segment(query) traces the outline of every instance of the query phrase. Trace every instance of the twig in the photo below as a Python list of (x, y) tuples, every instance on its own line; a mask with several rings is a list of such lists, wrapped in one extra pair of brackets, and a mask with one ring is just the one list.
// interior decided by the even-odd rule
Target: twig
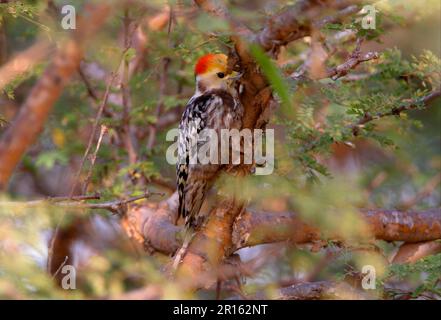
[(441, 182), (441, 172), (430, 179), (422, 189), (415, 196), (399, 205), (399, 209), (404, 210), (406, 210), (416, 205), (418, 202), (427, 197), (436, 189)]
[[(80, 166), (75, 177), (70, 193), (70, 197), (72, 197), (75, 191), (76, 186), (79, 182), (80, 176), (86, 160), (92, 146), (93, 141), (97, 131), (98, 126), (102, 116), (104, 110), (107, 104), (111, 86), (117, 75), (115, 72), (110, 75), (103, 98), (96, 115), (94, 123), (92, 128), (92, 132), (89, 138), (88, 144), (84, 153), (81, 161)], [(121, 62), (117, 65), (119, 66)]]
[[(98, 203), (87, 203), (75, 201), (67, 197), (63, 200), (51, 201), (51, 199), (47, 200), (47, 199), (36, 200), (27, 202), (11, 201), (0, 202), (0, 206), (5, 207), (34, 207), (44, 205), (76, 209), (105, 209), (110, 211), (114, 213), (119, 213), (121, 208), (125, 205), (129, 203), (134, 202), (138, 200), (148, 198), (154, 195), (158, 195), (162, 196), (164, 193), (148, 192), (148, 191), (144, 194), (139, 196), (131, 197), (126, 199), (116, 200), (106, 202)], [(82, 196), (83, 199), (96, 199), (96, 196), (89, 197)]]
[(87, 192), (88, 185), (90, 181), (92, 174), (93, 169), (101, 143), (104, 135), (107, 131), (107, 127), (103, 125), (101, 125), (101, 129), (94, 153), (92, 154), (91, 161), (89, 168), (83, 187), (83, 194)]
[(336, 80), (341, 77), (346, 75), (349, 71), (349, 70), (353, 69), (358, 66), (362, 62), (371, 61), (369, 60), (378, 59), (380, 53), (376, 52), (369, 52), (362, 54), (361, 51), (361, 46), (363, 39), (358, 37), (355, 50), (351, 54), (349, 59), (344, 63), (340, 65), (335, 67), (328, 71), (328, 77), (332, 77), (332, 80)]
[(44, 124), (57, 99), (61, 96), (62, 91), (72, 75), (77, 69), (83, 56), (85, 44), (90, 37), (95, 34), (105, 21), (110, 11), (110, 6), (102, 4), (86, 6), (84, 16), (79, 16), (78, 28), (74, 31), (69, 39), (59, 47), (53, 59), (52, 63), (48, 65), (44, 73), (41, 75), (22, 105), (18, 114), (14, 120), (14, 122), (0, 138), (0, 162), (2, 167), (0, 171), (0, 190), (5, 188), (14, 169), (24, 153), (28, 148), (37, 138), (41, 132)]
[(56, 202), (70, 200), (80, 201), (85, 200), (97, 200), (101, 198), (102, 197), (98, 194), (93, 194), (95, 195), (79, 195), (71, 197), (48, 197), (42, 200), (36, 200), (39, 201), (43, 201)]
[[(124, 59), (121, 81), (121, 87), (123, 110), (122, 122), (123, 134), (123, 138), (124, 144), (127, 150), (129, 158), (129, 164), (135, 164), (138, 158), (132, 133), (130, 121), (131, 100), (130, 96), (129, 79), (129, 63), (128, 59), (124, 55)], [(124, 52), (126, 52), (130, 49), (131, 45), (131, 38), (129, 30), (131, 21), (129, 15), (129, 11), (127, 7), (124, 12), (124, 17), (123, 21), (124, 27)]]
[[(98, 110), (92, 129), (92, 132), (89, 138), (88, 144), (82, 158), (80, 166), (74, 180), (69, 196), (69, 198), (72, 198), (75, 191), (75, 188), (79, 182), (80, 176), (86, 160), (92, 146), (93, 141), (100, 121), (104, 110), (105, 110), (110, 92), (111, 87), (117, 75), (117, 72), (113, 72), (109, 78), (103, 98)], [(60, 218), (55, 229), (54, 234), (49, 245), (47, 265), (48, 270), (50, 270), (51, 261), (54, 247), (55, 241), (58, 235), (60, 226), (66, 212), (64, 212)], [(124, 51), (116, 69), (118, 70), (125, 56), (125, 52)]]
[(156, 108), (155, 115), (156, 123), (151, 125), (149, 128), (149, 136), (147, 144), (147, 149), (152, 149), (155, 143), (158, 126), (158, 122), (157, 122), (160, 117), (162, 110), (164, 99), (167, 81), (167, 73), (168, 67), (170, 63), (170, 59), (166, 57), (162, 59), (163, 68), (160, 73), (160, 77), (159, 94), (158, 102)]
[(75, 201), (94, 200), (98, 200), (102, 197), (98, 194), (93, 194), (95, 195), (81, 195), (70, 197), (49, 197), (42, 199), (34, 200), (23, 202), (16, 201), (0, 202), (0, 206), (27, 206), (31, 207), (33, 206), (37, 206), (49, 203), (53, 204), (55, 203), (69, 201)]
[[(348, 74), (349, 71), (357, 67), (360, 63), (380, 58), (378, 52), (373, 52), (361, 53), (361, 48), (362, 38), (357, 39), (357, 43), (356, 47), (347, 60), (343, 63), (335, 67), (328, 69), (324, 75), (315, 80), (330, 78), (334, 81)], [(310, 63), (310, 58), (308, 58), (306, 62), (295, 71), (290, 77), (295, 80), (300, 80), (305, 81), (309, 79), (305, 75), (306, 72)]]
[(400, 115), (401, 112), (415, 109), (422, 105), (426, 105), (433, 100), (441, 96), (441, 90), (439, 89), (436, 91), (434, 91), (427, 95), (419, 99), (404, 103), (401, 106), (393, 108), (391, 111), (380, 113), (375, 114), (377, 115), (370, 115), (369, 113), (365, 113), (364, 117), (362, 118), (356, 123), (350, 126), (349, 126), (354, 136), (358, 136), (360, 128), (363, 128), (365, 124), (371, 121), (379, 119), (385, 117), (395, 115)]
[(361, 9), (356, 5), (349, 5), (349, 6), (340, 10), (333, 15), (328, 16), (322, 19), (318, 22), (314, 23), (314, 27), (318, 29), (319, 29), (325, 26), (326, 24), (339, 22), (345, 18), (346, 17), (355, 13), (359, 11)]
[(85, 85), (87, 91), (90, 97), (96, 102), (100, 101), (99, 100), (99, 98), (97, 94), (93, 88), (89, 80), (85, 74), (81, 66), (81, 64), (78, 68), (78, 74), (79, 74), (81, 79)]

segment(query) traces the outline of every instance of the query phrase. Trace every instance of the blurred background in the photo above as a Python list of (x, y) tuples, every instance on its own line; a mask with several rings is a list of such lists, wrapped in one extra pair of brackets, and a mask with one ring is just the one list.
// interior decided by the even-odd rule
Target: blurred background
[[(147, 190), (164, 194), (137, 201), (136, 205), (164, 200), (175, 191), (175, 166), (166, 162), (165, 153), (170, 144), (165, 140), (168, 130), (176, 127), (187, 102), (194, 92), (194, 62), (207, 52), (229, 52), (233, 47), (229, 22), (203, 11), (192, 1), (107, 1), (102, 12), (106, 17), (87, 13), (89, 5), (103, 6), (99, 1), (0, 1), (0, 140), (13, 124), (20, 109), (32, 104), (32, 93), (52, 64), (62, 65), (76, 58), (74, 50), (69, 51), (71, 41), (84, 41), (81, 62), (69, 78), (60, 80), (63, 85), (34, 141), (22, 156), (0, 198), (0, 299), (179, 298), (216, 298), (215, 288), (193, 291), (184, 290), (163, 272), (171, 257), (158, 252), (149, 254), (121, 228), (119, 214), (108, 210), (54, 205), (51, 201), (29, 202), (41, 199), (89, 195), (88, 203), (100, 203), (142, 196)], [(441, 18), (441, 4), (438, 0), (410, 1), (389, 0), (372, 3), (376, 9), (376, 29), (365, 30), (360, 27), (361, 14), (356, 12), (336, 21), (318, 26), (311, 35), (283, 46), (276, 59), (255, 56), (271, 84), (277, 102), (268, 127), (275, 130), (275, 171), (269, 176), (247, 176), (230, 189), (248, 201), (248, 208), (271, 212), (296, 212), (307, 222), (319, 227), (325, 235), (340, 234), (341, 240), (296, 244), (288, 241), (258, 245), (237, 251), (243, 262), (252, 262), (253, 267), (248, 274), (224, 284), (219, 297), (248, 296), (261, 292), (272, 298), (277, 288), (300, 283), (319, 281), (343, 281), (358, 283), (365, 265), (373, 265), (376, 271), (376, 289), (365, 293), (372, 299), (441, 299), (441, 256), (439, 240), (435, 241), (438, 252), (410, 264), (391, 263), (402, 242), (368, 241), (362, 237), (366, 228), (359, 209), (390, 209), (420, 211), (441, 207), (440, 98), (400, 114), (369, 121), (354, 134), (352, 126), (367, 114), (383, 114), (440, 89)], [(230, 0), (223, 1), (233, 17), (256, 32), (285, 7), (295, 5), (296, 1), (252, 1)], [(326, 75), (326, 71), (347, 61), (358, 45), (357, 38), (364, 39), (359, 48), (363, 53), (378, 52), (378, 58), (363, 62), (334, 80)], [(76, 271), (75, 290), (63, 290), (60, 266), (73, 265)], [(63, 29), (61, 22), (67, 13), (61, 11), (64, 5), (74, 5), (77, 30)], [(267, 72), (265, 65), (269, 60), (278, 72), (274, 75)], [(83, 156), (89, 144), (89, 156)], [(333, 13), (324, 9), (323, 16)]]

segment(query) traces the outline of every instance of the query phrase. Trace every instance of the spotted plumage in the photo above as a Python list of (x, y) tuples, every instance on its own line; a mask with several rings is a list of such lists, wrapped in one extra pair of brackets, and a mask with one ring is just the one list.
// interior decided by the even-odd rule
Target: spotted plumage
[(198, 162), (192, 161), (192, 157), (196, 156), (196, 152), (203, 142), (191, 143), (203, 129), (214, 129), (219, 137), (221, 129), (241, 129), (243, 109), (234, 86), (232, 77), (226, 74), (227, 67), (225, 55), (214, 55), (210, 54), (201, 58), (196, 66), (195, 71), (197, 85), (195, 94), (189, 101), (182, 116), (179, 127), (177, 175), (177, 187), (179, 195), (179, 217), (184, 217), (186, 225), (193, 228), (197, 227), (201, 222), (200, 210), (207, 193), (221, 169), (220, 154), (217, 163), (202, 164)]

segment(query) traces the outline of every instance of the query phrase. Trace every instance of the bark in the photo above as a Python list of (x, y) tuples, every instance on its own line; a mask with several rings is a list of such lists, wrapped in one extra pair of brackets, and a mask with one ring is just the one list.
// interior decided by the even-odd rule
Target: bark
[(405, 243), (401, 245), (399, 249), (392, 259), (392, 263), (413, 263), (420, 259), (430, 255), (441, 253), (441, 242), (437, 241), (423, 241), (425, 242), (411, 243)]
[(209, 289), (215, 282), (217, 277), (206, 277), (205, 281), (201, 281), (200, 276), (208, 270), (212, 269), (216, 270), (230, 253), (232, 246), (232, 235), (233, 223), (242, 210), (244, 204), (238, 203), (234, 200), (226, 200), (220, 202), (215, 209), (210, 212), (210, 218), (204, 228), (196, 234), (184, 257), (176, 275), (177, 277), (185, 287), (203, 287)]
[[(226, 207), (219, 206), (211, 212), (212, 223), (208, 222), (207, 226), (195, 241), (194, 250), (190, 249), (204, 257), (208, 255), (207, 248), (208, 239), (217, 239), (215, 247), (210, 247), (210, 251), (216, 249), (216, 254), (224, 256), (242, 248), (261, 244), (288, 241), (299, 244), (320, 240), (324, 240), (319, 229), (302, 221), (298, 214), (291, 212), (277, 213), (246, 210), (236, 218), (230, 229), (231, 217), (230, 208), (226, 203)], [(374, 210), (360, 210), (361, 215), (369, 227), (371, 239), (390, 241), (401, 241), (412, 243), (441, 239), (441, 208), (434, 208), (424, 211), (403, 211), (378, 209)], [(174, 219), (177, 209), (177, 193), (159, 204), (151, 204), (140, 207), (131, 208), (126, 215), (125, 224), (126, 230), (130, 236), (142, 243), (149, 243), (153, 249), (168, 254), (175, 252), (181, 246), (181, 239), (182, 227), (174, 226)], [(342, 239), (341, 235), (335, 235), (332, 239)], [(231, 240), (223, 233), (230, 232)], [(202, 257), (199, 261), (204, 262), (208, 260)], [(220, 257), (211, 259), (218, 262)], [(221, 249), (217, 246), (226, 246)], [(214, 233), (219, 233), (216, 237)]]
[[(322, 299), (365, 300), (368, 298), (362, 293), (345, 283), (339, 283), (332, 281), (321, 281), (317, 282), (312, 282), (295, 284), (287, 287), (281, 288), (270, 294), (263, 292), (259, 292), (251, 298), (260, 300), (264, 299), (289, 300), (317, 300)], [(233, 300), (239, 300), (242, 298), (238, 296), (231, 298)]]
[[(316, 228), (303, 222), (296, 213), (279, 213), (257, 212), (248, 211), (240, 217), (236, 223), (233, 233), (234, 244), (237, 249), (260, 244), (282, 241), (291, 241), (295, 243), (307, 243), (312, 241), (321, 240), (320, 231)], [(441, 239), (441, 208), (436, 208), (425, 211), (418, 212), (412, 211), (405, 212), (393, 210), (361, 210), (360, 213), (369, 227), (371, 233), (371, 237), (379, 240), (392, 241), (416, 242)], [(339, 239), (342, 235), (334, 235), (333, 239)]]
[(30, 47), (23, 51), (19, 53), (8, 61), (8, 62), (1, 66), (0, 71), (0, 91), (3, 90), (5, 86), (16, 78), (16, 77), (24, 74), (30, 70), (37, 64), (47, 57), (51, 52), (51, 46), (48, 42), (44, 41), (38, 41)]

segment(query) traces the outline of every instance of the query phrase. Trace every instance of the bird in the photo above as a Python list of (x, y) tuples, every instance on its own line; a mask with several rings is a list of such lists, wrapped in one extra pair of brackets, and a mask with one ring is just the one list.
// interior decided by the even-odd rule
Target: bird
[[(215, 130), (219, 138), (221, 129), (235, 129), (240, 130), (242, 126), (243, 107), (240, 101), (239, 81), (241, 74), (234, 71), (228, 72), (228, 57), (221, 53), (208, 53), (199, 58), (194, 69), (196, 84), (195, 92), (188, 102), (182, 115), (179, 126), (178, 147), (178, 162), (176, 167), (177, 187), (179, 196), (178, 219), (183, 217), (187, 228), (197, 229), (205, 219), (200, 213), (201, 207), (208, 192), (222, 169), (219, 156), (217, 163), (200, 164), (190, 161), (192, 150), (191, 140), (205, 129)], [(196, 146), (201, 145), (198, 141)]]

